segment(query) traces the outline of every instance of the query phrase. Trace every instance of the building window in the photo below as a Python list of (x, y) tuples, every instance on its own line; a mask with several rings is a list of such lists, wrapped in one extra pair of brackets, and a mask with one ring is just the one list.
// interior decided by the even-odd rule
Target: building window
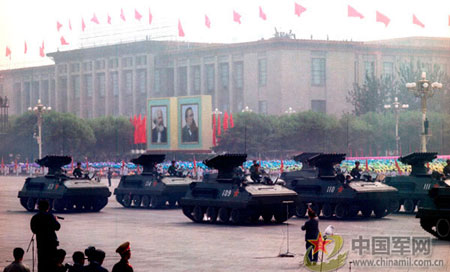
[(161, 91), (161, 71), (159, 69), (155, 69), (154, 74), (154, 92), (156, 93), (160, 93)]
[(114, 96), (116, 97), (119, 96), (119, 92), (118, 77), (118, 73), (116, 72), (112, 73), (111, 74), (111, 84), (113, 95)]
[(95, 69), (97, 70), (101, 70), (105, 69), (105, 60), (96, 60), (95, 63)]
[(100, 97), (105, 97), (106, 90), (105, 81), (105, 74), (103, 73), (99, 73), (101, 74), (97, 74), (97, 80), (96, 78), (98, 92)]
[(177, 72), (178, 82), (178, 94), (181, 95), (186, 95), (187, 93), (187, 67), (179, 67)]
[(84, 78), (84, 85), (86, 92), (87, 97), (90, 98), (92, 97), (93, 93), (93, 88), (92, 75), (85, 75)]
[(326, 101), (324, 100), (311, 100), (311, 110), (314, 112), (326, 113)]
[(75, 73), (80, 72), (80, 63), (72, 63), (70, 66), (70, 72)]
[(139, 66), (146, 65), (147, 63), (147, 56), (143, 55), (144, 56), (137, 56), (136, 59), (136, 65)]
[(311, 81), (313, 86), (324, 86), (326, 81), (326, 59), (324, 58), (312, 58), (312, 62), (311, 69), (312, 67), (311, 74)]
[(234, 78), (234, 87), (240, 89), (244, 88), (243, 87), (243, 62), (235, 62), (233, 66), (234, 66), (234, 70), (233, 68), (234, 74), (233, 72)]
[(198, 94), (200, 93), (201, 83), (200, 85), (201, 80), (200, 73), (200, 66), (193, 66), (192, 68), (191, 66), (192, 76), (192, 88), (193, 94)]
[(65, 64), (61, 64), (59, 65), (58, 66), (58, 72), (61, 73), (67, 73), (67, 65)]
[(72, 79), (72, 85), (73, 97), (76, 99), (80, 98), (80, 77), (78, 76), (72, 76), (71, 81)]
[(132, 79), (132, 72), (130, 71), (125, 71), (123, 75), (124, 77), (124, 90), (125, 94), (130, 95), (132, 94), (132, 86), (133, 88)]
[(131, 67), (133, 64), (133, 58), (131, 57), (125, 57), (123, 58), (122, 59), (122, 67), (127, 68), (127, 67)]
[(220, 66), (220, 80), (221, 88), (226, 89), (228, 88), (229, 82), (229, 67), (228, 63), (221, 63)]
[(266, 86), (267, 80), (267, 60), (265, 59), (259, 59), (258, 62), (258, 85), (261, 86)]
[(137, 91), (141, 93), (141, 94), (145, 94), (146, 92), (147, 81), (147, 77), (146, 70), (138, 70), (137, 73)]
[(88, 62), (84, 62), (83, 65), (83, 70), (84, 72), (88, 72), (92, 71), (92, 62), (90, 61)]
[(205, 64), (205, 68), (206, 78), (205, 76), (206, 84), (206, 90), (208, 93), (212, 93), (214, 91), (215, 87), (215, 68), (214, 64), (207, 64), (206, 66)]
[(370, 77), (374, 77), (375, 75), (375, 62), (373, 61), (365, 61), (364, 63), (365, 71), (365, 75)]
[(266, 100), (262, 100), (260, 101), (259, 101), (258, 105), (258, 109), (260, 114), (265, 114), (265, 116), (268, 112), (267, 100), (266, 102)]
[(108, 62), (108, 66), (110, 69), (114, 69), (118, 68), (118, 59), (116, 58), (112, 59), (111, 58)]

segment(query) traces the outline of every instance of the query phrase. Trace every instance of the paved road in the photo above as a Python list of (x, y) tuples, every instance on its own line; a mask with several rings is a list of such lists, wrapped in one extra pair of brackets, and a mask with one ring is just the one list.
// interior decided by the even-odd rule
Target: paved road
[[(124, 241), (130, 241), (132, 250), (131, 262), (136, 271), (308, 271), (303, 265), (304, 235), (300, 228), (306, 219), (291, 218), (289, 222), (290, 251), (295, 254), (295, 258), (277, 258), (278, 253), (286, 251), (286, 224), (278, 225), (235, 226), (221, 225), (195, 224), (185, 217), (179, 209), (165, 210), (138, 210), (121, 208), (112, 195), (107, 206), (100, 213), (76, 214), (61, 214), (65, 219), (59, 232), (60, 247), (69, 252), (66, 261), (71, 261), (72, 252), (82, 250), (92, 245), (105, 251), (106, 255), (104, 266), (110, 270), (119, 257), (115, 252), (116, 247)], [(352, 251), (352, 240), (360, 235), (366, 240), (374, 236), (391, 237), (397, 236), (414, 237), (433, 237), (421, 229), (417, 219), (407, 215), (392, 215), (382, 219), (342, 221), (330, 220), (320, 220), (320, 227), (322, 231), (330, 224), (334, 226), (337, 234), (343, 237), (344, 243), (341, 253), (349, 251), (346, 265), (338, 271), (349, 271), (349, 261), (368, 259), (387, 258), (388, 256), (367, 254), (360, 256), (356, 251)], [(19, 246), (26, 249), (32, 235), (29, 226), (29, 220), (33, 214), (26, 211), (20, 206), (16, 193), (21, 189), (24, 179), (19, 177), (0, 177), (0, 271), (12, 260), (12, 248)], [(423, 268), (411, 267), (402, 268), (401, 271), (450, 271), (450, 243), (431, 238), (431, 256), (405, 254), (404, 256), (394, 254), (390, 258), (402, 258), (435, 260), (440, 259), (444, 261), (444, 267)], [(399, 271), (399, 267), (367, 268), (355, 267), (355, 262), (351, 271)], [(24, 262), (31, 267), (31, 253), (26, 253)], [(117, 186), (118, 180), (113, 180), (113, 186)], [(331, 251), (333, 246), (326, 248)]]

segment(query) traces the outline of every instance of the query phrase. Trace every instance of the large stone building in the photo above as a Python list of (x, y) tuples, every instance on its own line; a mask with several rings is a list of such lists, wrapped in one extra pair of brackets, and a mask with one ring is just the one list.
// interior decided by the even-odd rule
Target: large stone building
[(49, 53), (55, 65), (0, 71), (0, 95), (7, 95), (10, 100), (10, 114), (22, 114), (39, 99), (57, 111), (74, 113), (80, 117), (89, 118), (107, 115), (128, 116), (146, 113), (146, 102), (147, 98), (206, 94), (212, 96), (213, 107), (222, 111), (240, 112), (246, 105), (256, 112), (267, 114), (282, 114), (289, 106), (298, 111), (311, 110), (337, 115), (351, 111), (351, 107), (345, 99), (354, 83), (363, 83), (366, 74), (380, 75), (393, 75), (401, 62), (420, 60), (428, 71), (436, 64), (450, 75), (450, 39), (414, 37), (370, 42), (307, 40), (280, 38), (233, 44), (209, 44), (159, 41), (145, 41)]

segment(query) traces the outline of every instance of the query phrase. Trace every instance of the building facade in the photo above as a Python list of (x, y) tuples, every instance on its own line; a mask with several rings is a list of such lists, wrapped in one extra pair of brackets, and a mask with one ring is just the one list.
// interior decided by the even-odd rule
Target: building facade
[(54, 60), (55, 65), (0, 71), (0, 96), (9, 96), (10, 114), (21, 114), (40, 99), (45, 104), (60, 112), (71, 112), (82, 118), (93, 118), (107, 115), (120, 116), (129, 116), (146, 113), (146, 101), (151, 98), (196, 95), (211, 95), (213, 108), (229, 112), (239, 112), (246, 106), (259, 113), (268, 114), (282, 114), (290, 107), (297, 111), (311, 110), (335, 115), (339, 115), (352, 110), (346, 98), (354, 83), (363, 83), (366, 74), (378, 76), (394, 75), (401, 62), (420, 61), (424, 66), (424, 70), (430, 72), (435, 64), (450, 75), (450, 38), (425, 38), (417, 37), (368, 42), (305, 40), (281, 38), (234, 44), (209, 44), (161, 41), (145, 41), (51, 53), (47, 55)]

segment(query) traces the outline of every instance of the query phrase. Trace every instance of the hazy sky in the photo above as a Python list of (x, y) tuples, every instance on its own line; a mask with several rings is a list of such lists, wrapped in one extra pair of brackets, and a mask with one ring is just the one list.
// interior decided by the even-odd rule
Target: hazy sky
[[(144, 1), (132, 0), (122, 1), (100, 0), (79, 0), (75, 1), (59, 0), (0, 0), (0, 70), (53, 63), (50, 59), (39, 57), (39, 46), (44, 42), (46, 53), (73, 49), (83, 47), (144, 39), (148, 34), (154, 39), (209, 42), (241, 42), (269, 38), (273, 35), (275, 26), (279, 31), (293, 31), (297, 38), (316, 39), (345, 40), (362, 41), (414, 36), (450, 37), (450, 0), (270, 0), (229, 0), (223, 1), (209, 0), (150, 0)], [(391, 18), (389, 26), (375, 22), (376, 10)], [(364, 19), (347, 17), (348, 4), (364, 15)], [(294, 2), (301, 5), (307, 9), (299, 18), (294, 13)], [(180, 19), (186, 37), (178, 37), (177, 21)], [(412, 24), (413, 13), (424, 24), (425, 28)], [(233, 9), (241, 15), (241, 25), (233, 21)], [(259, 5), (267, 16), (267, 20), (263, 21), (259, 16)], [(143, 16), (140, 22), (133, 17), (136, 8)], [(211, 28), (205, 28), (205, 13), (210, 18)], [(100, 22), (99, 26), (91, 22), (94, 12)], [(81, 18), (85, 18), (86, 32), (81, 32)], [(60, 39), (62, 35), (70, 45), (61, 47)], [(12, 51), (11, 60), (5, 56), (7, 45)], [(124, 10), (126, 23), (120, 19), (120, 8)], [(56, 29), (57, 20), (63, 25), (59, 33)], [(112, 17), (112, 25), (107, 24), (107, 13)], [(24, 44), (26, 40), (28, 52), (24, 55)], [(149, 25), (149, 8), (153, 17)], [(72, 31), (67, 27), (71, 20)]]

